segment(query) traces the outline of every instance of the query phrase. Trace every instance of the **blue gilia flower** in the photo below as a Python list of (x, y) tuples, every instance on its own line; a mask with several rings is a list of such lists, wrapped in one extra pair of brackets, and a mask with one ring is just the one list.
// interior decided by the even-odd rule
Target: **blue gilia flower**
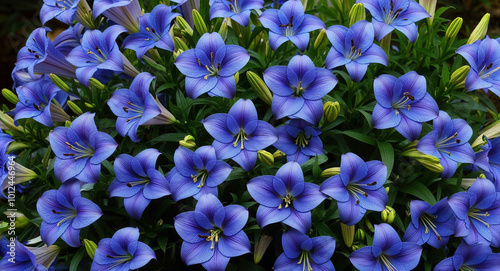
[(328, 28), (326, 32), (329, 40), (333, 44), (327, 56), (325, 65), (327, 69), (333, 69), (340, 66), (345, 66), (351, 78), (354, 82), (358, 82), (362, 79), (366, 72), (367, 68), (370, 63), (378, 63), (387, 66), (388, 62), (388, 56), (381, 47), (373, 43), (374, 36), (374, 32), (372, 24), (363, 20), (357, 22), (348, 29), (341, 25), (335, 25)]
[(417, 200), (413, 200), (410, 202), (411, 222), (405, 232), (403, 240), (407, 242), (414, 242), (420, 245), (427, 243), (435, 248), (443, 248), (448, 242), (450, 236), (454, 234), (455, 218), (452, 211), (447, 202), (447, 198), (444, 198), (434, 205), (432, 206), (426, 202)]
[(369, 10), (372, 17), (372, 22), (375, 32), (375, 37), (378, 42), (385, 36), (390, 33), (395, 29), (403, 33), (412, 43), (416, 41), (418, 33), (416, 24), (414, 23), (430, 16), (422, 6), (413, 0), (358, 0), (357, 3), (362, 3)]
[(487, 143), (481, 147), (482, 150), (476, 153), (474, 165), (484, 170), (484, 173), (487, 178), (488, 179), (493, 181), (498, 192), (500, 188), (500, 137), (490, 140), (484, 137)]
[(40, 19), (43, 26), (46, 22), (54, 18), (68, 25), (72, 25), (74, 20), (75, 20), (75, 16), (77, 12), (79, 0), (43, 0), (44, 3), (40, 11)]
[(195, 207), (195, 211), (181, 213), (174, 218), (174, 225), (175, 229), (179, 235), (184, 241), (181, 248), (181, 259), (188, 265), (201, 264), (207, 271), (225, 270), (230, 258), (239, 256), (250, 252), (251, 245), (249, 240), (243, 229), (248, 219), (248, 210), (242, 206), (238, 205), (231, 205), (224, 207), (215, 195), (209, 194), (202, 195)]
[(494, 247), (500, 247), (500, 192), (496, 192), (495, 188), (492, 182), (486, 179), (478, 178), (466, 192), (458, 192), (449, 197), (448, 203), (455, 214), (456, 218), (455, 232), (455, 236), (462, 237), (465, 242), (470, 245), (482, 242), (490, 245)]
[(208, 132), (215, 140), (213, 144), (218, 159), (226, 159), (230, 158), (241, 166), (244, 170), (249, 171), (253, 169), (256, 163), (257, 157), (257, 151), (261, 150), (275, 143), (278, 138), (276, 131), (269, 123), (259, 120), (255, 106), (251, 100), (239, 99), (232, 107), (227, 114), (219, 113), (214, 114), (201, 121)]
[(377, 102), (373, 111), (372, 120), (373, 126), (377, 129), (385, 129), (394, 127), (397, 131), (410, 141), (416, 140), (420, 135), (422, 127), (422, 123), (434, 119), (438, 117), (439, 109), (437, 104), (431, 96), (426, 92), (426, 81), (424, 76), (418, 75), (416, 72), (412, 71), (397, 78), (391, 75), (384, 74), (376, 78), (374, 82), (374, 91)]
[(287, 155), (287, 162), (294, 161), (300, 164), (305, 163), (310, 157), (322, 154), (324, 154), (323, 148), (323, 144), (319, 136), (321, 133), (320, 129), (303, 120), (297, 119), (293, 119), (288, 122), (287, 125), (283, 125), (276, 128), (278, 140), (272, 145)]
[(474, 151), (468, 142), (472, 135), (472, 129), (465, 120), (459, 119), (451, 119), (447, 113), (443, 111), (439, 111), (439, 115), (433, 122), (433, 130), (422, 138), (416, 145), (417, 150), (425, 154), (440, 158), (440, 163), (444, 169), (441, 175), (444, 178), (450, 178), (455, 172), (459, 163), (473, 163), (475, 159)]
[(115, 159), (114, 166), (114, 171), (116, 176), (115, 180), (111, 183), (108, 189), (111, 197), (123, 197), (125, 209), (130, 216), (140, 221), (142, 214), (145, 209), (153, 199), (157, 199), (165, 196), (170, 195), (170, 188), (167, 180), (155, 167), (156, 161), (160, 153), (157, 149), (145, 149), (139, 153), (134, 157), (126, 154), (122, 154)]
[(260, 21), (265, 28), (269, 29), (269, 43), (272, 49), (276, 51), (280, 45), (284, 43), (288, 40), (295, 44), (300, 51), (304, 51), (307, 47), (309, 42), (309, 32), (319, 29), (325, 29), (325, 24), (320, 19), (312, 15), (305, 14), (303, 5), (300, 0), (290, 0), (282, 5), (280, 9), (269, 9), (263, 12), (259, 18)]
[(54, 126), (53, 122), (63, 122), (70, 119), (68, 115), (64, 111), (61, 106), (63, 106), (68, 98), (68, 94), (57, 87), (47, 76), (42, 79), (28, 83), (16, 89), (19, 100), (16, 106), (14, 120), (30, 118), (48, 127), (52, 127)]
[(232, 170), (231, 166), (217, 158), (215, 148), (211, 146), (202, 146), (194, 152), (184, 147), (179, 147), (174, 154), (174, 158), (175, 166), (167, 176), (170, 183), (172, 194), (172, 198), (176, 201), (193, 196), (197, 199), (204, 194), (210, 193), (217, 196), (217, 186), (223, 182), (228, 177)]
[(251, 179), (247, 186), (248, 191), (255, 201), (260, 204), (257, 211), (257, 222), (261, 228), (274, 223), (281, 222), (299, 231), (304, 233), (308, 232), (311, 226), (311, 211), (327, 197), (320, 192), (318, 185), (311, 183), (304, 182), (304, 176), (301, 168), (299, 164), (295, 162), (288, 162), (279, 169), (275, 176), (266, 175), (257, 177)]
[(268, 68), (264, 73), (264, 79), (269, 88), (274, 94), (272, 102), (272, 111), (277, 120), (284, 117), (297, 118), (310, 122), (312, 124), (316, 124), (321, 118), (323, 110), (323, 104), (321, 99), (333, 89), (338, 81), (331, 71), (321, 68), (316, 68), (311, 59), (305, 55), (297, 55), (292, 58), (287, 66), (273, 66)]
[(216, 33), (205, 33), (199, 40), (195, 48), (186, 51), (180, 54), (176, 59), (174, 64), (186, 76), (185, 83), (186, 92), (190, 98), (195, 99), (206, 92), (211, 96), (215, 96), (227, 98), (234, 98), (236, 90), (235, 74), (246, 65), (250, 58), (249, 53), (243, 48), (237, 45), (226, 45), (220, 35)]
[(109, 134), (98, 131), (94, 121), (94, 114), (87, 112), (74, 120), (69, 128), (63, 127), (56, 127), (49, 135), (50, 144), (56, 156), (54, 164), (54, 171), (58, 180), (64, 182), (72, 178), (76, 178), (83, 182), (94, 183), (98, 181), (100, 176), (101, 162), (108, 158), (114, 152), (118, 145), (115, 141)]
[(380, 212), (384, 210), (388, 200), (388, 196), (383, 186), (387, 177), (387, 167), (381, 162), (376, 160), (365, 162), (358, 156), (352, 153), (348, 153), (341, 156), (340, 174), (331, 177), (324, 181), (321, 186), (321, 192), (331, 197), (337, 201), (340, 218), (343, 223), (350, 226), (359, 222), (363, 217), (367, 210), (371, 210)]
[(95, 0), (93, 6), (92, 13), (94, 21), (101, 14), (105, 17), (118, 24), (126, 28), (129, 33), (139, 32), (139, 18), (143, 13), (140, 5), (138, 0)]
[(171, 123), (175, 121), (175, 117), (168, 111), (167, 111), (159, 101), (153, 97), (149, 90), (151, 83), (154, 78), (151, 74), (144, 72), (136, 76), (128, 89), (121, 89), (115, 90), (112, 97), (108, 100), (107, 104), (115, 115), (118, 116), (116, 124), (117, 132), (124, 137), (128, 135), (133, 142), (139, 142), (140, 139), (137, 135), (138, 127), (142, 125), (162, 125)]
[(401, 242), (401, 241), (397, 233), (390, 225), (384, 223), (382, 224), (375, 225), (375, 231), (372, 246), (365, 246), (351, 253), (349, 259), (354, 266), (361, 271), (376, 270), (388, 270), (409, 271), (414, 269), (418, 264), (422, 251), (421, 246), (416, 243), (408, 242)]
[(457, 49), (456, 53), (462, 55), (468, 62), (471, 67), (465, 82), (465, 87), (467, 91), (470, 91), (478, 89), (490, 90), (498, 96), (500, 96), (500, 72), (498, 72), (500, 69), (500, 43), (498, 40), (492, 39), (487, 36), (484, 40), (475, 42), (471, 44), (464, 45)]
[(145, 243), (138, 241), (140, 235), (138, 228), (127, 227), (119, 230), (110, 238), (106, 238), (99, 241), (90, 270), (92, 271), (123, 270), (133, 270), (141, 268), (145, 265), (152, 259), (156, 259), (156, 256), (153, 250)]
[(162, 4), (155, 6), (151, 13), (147, 13), (139, 17), (139, 32), (130, 34), (124, 41), (122, 45), (126, 48), (136, 51), (137, 58), (142, 59), (143, 55), (150, 49), (155, 47), (169, 51), (174, 51), (175, 47), (172, 39), (169, 33), (172, 20), (181, 14), (173, 13), (171, 7)]
[[(31, 247), (27, 247), (22, 244), (16, 239), (13, 247), (8, 242), (3, 240), (1, 236), (0, 245), (1, 249), (8, 248), (14, 249), (15, 256), (14, 259), (14, 263), (8, 260), (13, 258), (9, 254), (1, 255), (4, 257), (0, 261), (0, 270), (5, 271), (21, 271), (19, 270), (28, 271), (54, 271), (54, 268), (50, 266), (55, 260), (60, 249), (54, 245), (48, 247), (44, 246), (39, 248)], [(7, 247), (8, 245), (12, 247)]]
[(263, 8), (264, 4), (264, 0), (211, 0), (210, 3), (211, 7), (209, 12), (210, 14), (210, 19), (221, 17), (222, 18), (230, 17), (232, 19), (236, 22), (245, 27), (249, 24), (249, 20), (252, 9), (259, 9)]
[(131, 64), (127, 59), (120, 51), (116, 41), (117, 36), (125, 31), (123, 27), (118, 25), (114, 25), (107, 28), (102, 32), (98, 30), (89, 30), (84, 33), (81, 41), (81, 45), (73, 49), (67, 56), (67, 60), (77, 67), (76, 72), (76, 76), (82, 85), (88, 86), (90, 77), (102, 79), (110, 76), (115, 72), (120, 73), (124, 72), (127, 76), (136, 77), (139, 73)]
[(62, 184), (58, 190), (51, 190), (44, 192), (37, 202), (37, 210), (43, 220), (40, 230), (41, 237), (44, 243), (51, 245), (60, 237), (69, 245), (73, 247), (77, 247), (81, 245), (79, 238), (80, 229), (88, 226), (101, 217), (103, 213), (97, 205), (88, 199), (81, 197), (80, 192), (80, 181), (73, 179)]
[(303, 270), (311, 270), (334, 271), (335, 269), (330, 259), (333, 255), (335, 248), (335, 239), (330, 236), (321, 236), (310, 238), (303, 233), (293, 229), (290, 229), (282, 235), (282, 243), (284, 252), (279, 256), (274, 265), (273, 269), (276, 271)]
[(434, 271), (450, 271), (473, 270), (488, 270), (493, 271), (498, 269), (498, 264), (500, 261), (500, 253), (492, 253), (490, 246), (486, 243), (480, 243), (469, 245), (465, 242), (462, 242), (458, 247), (454, 255), (443, 260), (435, 266)]

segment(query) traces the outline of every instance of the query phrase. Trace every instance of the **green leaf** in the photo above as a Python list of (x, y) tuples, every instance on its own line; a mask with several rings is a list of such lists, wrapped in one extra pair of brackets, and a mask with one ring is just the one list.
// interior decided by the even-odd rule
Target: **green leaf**
[(376, 144), (376, 140), (369, 136), (365, 134), (359, 132), (351, 131), (342, 131), (342, 133), (350, 137), (362, 142), (375, 146)]
[(309, 159), (308, 161), (301, 165), (303, 172), (307, 172), (311, 170), (314, 166), (316, 162), (319, 165), (327, 161), (328, 159), (326, 155), (318, 155), (312, 159)]
[(82, 259), (86, 252), (85, 248), (82, 246), (74, 255), (70, 263), (70, 266), (69, 271), (75, 271), (77, 270)]
[(187, 135), (184, 133), (168, 133), (159, 136), (149, 141), (148, 144), (153, 144), (161, 142), (177, 142), (183, 139)]
[(433, 205), (437, 202), (432, 193), (425, 185), (417, 181), (413, 181), (413, 182), (406, 184), (403, 185), (399, 187), (399, 191), (400, 191), (404, 193), (412, 195), (432, 205)]
[(382, 161), (387, 167), (387, 176), (389, 177), (392, 171), (392, 170), (394, 163), (394, 150), (391, 144), (386, 142), (382, 142), (378, 141), (377, 144), (380, 151)]

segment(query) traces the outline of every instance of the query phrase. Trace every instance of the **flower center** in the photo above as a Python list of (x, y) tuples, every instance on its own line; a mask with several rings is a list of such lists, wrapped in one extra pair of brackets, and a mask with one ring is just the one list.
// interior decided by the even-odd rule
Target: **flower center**
[(150, 182), (150, 180), (151, 179), (147, 178), (139, 181), (132, 182), (128, 182), (126, 183), (127, 187), (132, 187), (137, 185), (146, 184)]
[(500, 66), (497, 67), (491, 70), (490, 71), (491, 67), (492, 69), (493, 63), (491, 63), (486, 66), (483, 67), (478, 74), (480, 78), (484, 79), (490, 76), (494, 73), (500, 69)]
[(389, 260), (386, 256), (386, 255), (382, 253), (382, 254), (379, 255), (379, 257), (383, 265), (390, 271), (397, 271), (397, 269)]
[[(293, 198), (290, 194), (288, 194), (283, 198), (282, 198), (285, 204), (285, 208), (287, 208), (292, 204)], [(278, 209), (281, 209), (282, 208), (282, 204), (281, 203), (278, 207)]]
[(43, 111), (44, 109), (47, 105), (40, 103), (37, 105), (34, 103), (32, 104), (35, 109), (39, 111)]
[[(146, 30), (149, 34), (155, 41), (159, 41), (161, 38), (160, 34), (157, 33), (153, 27), (149, 28), (150, 27), (146, 27)], [(144, 40), (146, 41), (150, 39), (148, 38), (146, 39)]]
[(305, 90), (302, 86), (302, 82), (300, 80), (297, 87), (293, 87), (292, 85), (292, 89), (294, 90), (294, 94), (296, 97), (300, 97)]
[[(219, 63), (215, 64), (214, 61), (214, 53), (212, 52), (210, 52), (211, 60), (211, 66), (205, 65), (205, 67), (209, 73), (210, 74), (205, 75), (203, 79), (207, 80), (209, 76), (218, 76), (218, 74), (221, 68), (221, 64)], [(200, 59), (198, 59), (198, 65), (201, 66), (202, 66)]]
[(144, 108), (138, 105), (136, 105), (130, 101), (126, 104), (128, 104), (128, 108), (127, 106), (123, 107), (123, 110), (127, 113), (132, 112), (137, 113), (137, 115), (133, 117), (127, 119), (126, 122), (132, 121), (131, 120), (142, 116), (144, 111)]
[(109, 270), (113, 269), (113, 268), (118, 266), (123, 263), (130, 261), (133, 259), (133, 256), (129, 254), (125, 255), (117, 255), (113, 256), (109, 255), (106, 255), (107, 258), (112, 259), (113, 259), (113, 265), (109, 267), (108, 271)]
[(460, 271), (475, 271), (477, 270), (468, 266), (462, 266), (457, 270)]
[(298, 262), (297, 263), (298, 265), (302, 264), (303, 266), (302, 270), (305, 271), (306, 269), (306, 265), (308, 271), (313, 271), (313, 269), (310, 263), (309, 255), (309, 251), (305, 251), (303, 250), (301, 254)]
[(396, 103), (392, 104), (392, 108), (395, 109), (395, 114), (398, 115), (399, 113), (398, 109), (404, 108), (406, 107), (408, 111), (409, 110), (411, 109), (411, 105), (407, 104), (405, 104), (409, 101), (413, 101), (415, 100), (413, 96), (408, 92), (404, 92), (403, 95)]
[(303, 133), (305, 132), (300, 132), (297, 137), (295, 141), (295, 143), (298, 147), (299, 148), (305, 148), (308, 144), (308, 137)]
[(468, 216), (471, 218), (476, 220), (486, 225), (487, 228), (489, 228), (489, 224), (482, 219), (482, 217), (486, 217), (490, 215), (488, 212), (480, 212), (480, 210), (476, 208), (471, 208), (468, 212)]
[(436, 234), (438, 242), (439, 241), (441, 241), (441, 237), (438, 233), (436, 229), (437, 229), (437, 227), (434, 223), (433, 220), (437, 218), (437, 216), (433, 216), (428, 214), (429, 213), (423, 213), (420, 217), (420, 221), (421, 221), (425, 228), (425, 233), (428, 234), (429, 232), (429, 228)]
[(200, 181), (198, 186), (196, 187), (200, 188), (203, 187), (205, 183), (208, 176), (208, 173), (206, 169), (202, 169), (204, 170), (199, 170), (199, 173), (195, 175), (191, 175), (191, 179), (192, 178), (194, 183), (195, 183), (199, 180)]
[(351, 39), (351, 48), (348, 54), (345, 55), (346, 58), (353, 60), (357, 59), (360, 55), (361, 57), (361, 49), (355, 47), (353, 39)]
[(63, 217), (57, 224), (58, 228), (64, 221), (69, 220), (75, 218), (77, 215), (77, 211), (74, 209), (69, 209), (65, 212), (59, 212), (54, 209), (52, 209), (52, 212), (55, 214), (61, 215)]
[(246, 134), (243, 129), (240, 129), (236, 137), (236, 139), (234, 143), (233, 144), (234, 147), (238, 146), (239, 142), (240, 142), (241, 146), (241, 149), (244, 149), (244, 141), (249, 139), (246, 136)]
[(214, 242), (217, 243), (219, 239), (219, 235), (223, 232), (222, 229), (216, 228), (212, 230), (210, 230), (210, 234), (209, 236), (203, 235), (198, 234), (198, 237), (203, 238), (205, 238), (205, 240), (211, 242), (211, 249), (214, 249)]
[(281, 24), (277, 25), (280, 27), (284, 27), (283, 31), (283, 35), (286, 36), (292, 36), (294, 35), (293, 26), (293, 16), (291, 16), (289, 22), (289, 23), (285, 24)]
[(73, 4), (73, 0), (56, 0), (55, 6), (64, 11), (67, 9), (71, 8)]
[(437, 142), (435, 146), (436, 146), (436, 150), (437, 149), (441, 152), (447, 153), (450, 157), (451, 155), (451, 153), (443, 150), (440, 148), (445, 147), (455, 144), (459, 144), (461, 141), (461, 140), (457, 138), (458, 134), (457, 132), (452, 135), (442, 140)]
[(65, 153), (62, 155), (67, 156), (72, 156), (76, 160), (80, 158), (89, 157), (93, 156), (95, 151), (93, 148), (84, 146), (77, 142), (75, 142), (75, 145), (73, 145), (67, 142), (64, 143), (74, 152), (72, 153)]
[(98, 48), (100, 47), (96, 46), (95, 49), (96, 52), (91, 51), (93, 50), (88, 49), (87, 52), (88, 55), (92, 55), (94, 58), (94, 60), (87, 60), (86, 63), (92, 63), (90, 62), (97, 63), (102, 63), (106, 61), (107, 60), (107, 56), (103, 54), (103, 52)]
[(348, 183), (346, 186), (346, 188), (351, 195), (356, 199), (356, 204), (360, 204), (359, 195), (363, 195), (364, 197), (368, 197), (368, 194), (361, 188), (359, 187), (368, 186), (372, 186), (377, 184), (377, 182), (373, 182), (371, 183), (366, 184), (352, 183)]
[(28, 48), (28, 52), (34, 54), (34, 55), (36, 59), (40, 59), (42, 54), (42, 56), (46, 55), (41, 51), (43, 51), (38, 45), (36, 42), (35, 38), (33, 38), (31, 39), (35, 42), (34, 46), (36, 48)]
[(234, 4), (232, 0), (227, 0), (230, 4), (229, 3), (230, 10), (237, 14), (241, 12), (238, 6), (237, 1), (238, 0), (234, 0)]
[(384, 22), (389, 25), (398, 17), (403, 10), (402, 8), (398, 9), (399, 10), (394, 11), (394, 5), (393, 0), (391, 0), (390, 3), (390, 9), (388, 13), (384, 6), (383, 9), (382, 7), (384, 14)]

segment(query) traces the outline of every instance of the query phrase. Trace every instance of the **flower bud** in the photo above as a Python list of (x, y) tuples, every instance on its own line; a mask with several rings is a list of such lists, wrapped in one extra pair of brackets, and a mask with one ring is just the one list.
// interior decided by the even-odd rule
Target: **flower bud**
[(70, 122), (69, 120), (65, 122), (65, 127), (68, 128), (69, 128), (71, 124), (71, 120)]
[(188, 135), (184, 137), (184, 139), (179, 141), (180, 146), (187, 147), (185, 148), (191, 149), (195, 147), (196, 146), (195, 139), (192, 135)]
[(334, 176), (340, 174), (340, 167), (331, 167), (333, 168), (328, 168), (323, 171), (320, 176), (321, 177), (326, 177), (326, 178)]
[(192, 12), (193, 20), (195, 28), (200, 35), (204, 35), (203, 34), (208, 32), (207, 26), (206, 25), (200, 13), (195, 9), (193, 9)]
[(471, 44), (478, 40), (480, 40), (484, 38), (486, 34), (488, 29), (488, 25), (490, 18), (490, 14), (486, 13), (476, 27), (472, 32), (467, 42), (467, 44)]
[(71, 101), (67, 101), (67, 104), (70, 109), (77, 115), (79, 116), (79, 115), (83, 114), (83, 112), (75, 103)]
[(486, 144), (486, 138), (490, 140), (500, 136), (500, 120), (499, 120), (487, 126), (480, 131), (478, 136), (475, 141), (471, 144), (472, 148), (473, 148)]
[(18, 97), (12, 91), (8, 89), (4, 88), (3, 90), (2, 88), (2, 94), (9, 102), (13, 104), (17, 104), (19, 101)]
[(86, 239), (83, 240), (83, 241), (85, 249), (87, 253), (92, 260), (94, 259), (95, 252), (97, 248), (97, 245), (93, 241)]
[(6, 221), (1, 221), (0, 224), (0, 234), (8, 230), (9, 228), (9, 223), (5, 222)]
[(49, 74), (50, 78), (53, 83), (62, 90), (66, 92), (69, 92), (70, 90), (69, 86), (61, 79), (56, 75), (52, 73)]
[(366, 19), (365, 7), (364, 6), (362, 3), (358, 3), (353, 5), (349, 13), (350, 21), (349, 27), (350, 26), (351, 26), (357, 22)]
[(458, 33), (462, 25), (463, 21), (464, 20), (460, 17), (457, 17), (452, 21), (446, 31), (445, 36), (446, 38), (450, 40), (454, 40)]
[(271, 105), (272, 101), (272, 95), (269, 89), (265, 83), (258, 75), (253, 72), (249, 71), (248, 70), (246, 74), (249, 82), (259, 98), (263, 100), (266, 104)]
[(84, 104), (87, 108), (92, 109), (96, 106), (95, 105), (87, 102), (84, 103)]
[(29, 219), (23, 214), (19, 212), (13, 212), (7, 211), (3, 213), (3, 214), (7, 216), (12, 216), (12, 212), (15, 218), (15, 227), (18, 228), (22, 228), (26, 227), (29, 223)]
[(324, 103), (323, 106), (323, 114), (326, 119), (330, 122), (334, 121), (338, 116), (340, 112), (340, 104), (337, 102), (327, 101), (329, 102)]
[(268, 247), (273, 239), (271, 236), (263, 235), (259, 237), (259, 239), (255, 245), (254, 250), (254, 263), (257, 264), (260, 262)]
[(341, 230), (344, 241), (344, 243), (348, 246), (346, 247), (351, 247), (353, 243), (355, 231), (355, 225), (349, 226), (343, 223), (341, 223)]
[(258, 156), (258, 160), (264, 164), (268, 165), (269, 166), (273, 164), (274, 162), (274, 155), (269, 152), (264, 150), (260, 150), (257, 152)]
[(219, 29), (218, 34), (219, 32), (219, 34), (222, 38), (224, 40), (226, 39), (228, 31), (228, 26), (226, 20), (224, 20), (224, 21)]
[(98, 89), (103, 90), (105, 89), (105, 87), (101, 82), (96, 79), (92, 77), (92, 78), (89, 79), (89, 84)]
[(385, 187), (385, 190), (388, 195), (390, 191), (390, 187)]
[(193, 34), (193, 30), (189, 24), (187, 22), (182, 16), (178, 16), (177, 18), (176, 16), (176, 21), (179, 26), (179, 28), (183, 31), (184, 31), (190, 36), (194, 35)]
[(353, 252), (354, 251), (355, 251), (359, 249), (361, 247), (359, 245), (355, 244), (354, 245), (353, 244), (351, 248)]
[(174, 60), (184, 51), (180, 49), (178, 50), (173, 52), (173, 54)]
[(185, 51), (189, 50), (189, 48), (186, 44), (181, 38), (177, 37), (175, 37), (174, 40), (174, 45), (177, 50), (180, 50)]
[(436, 157), (425, 154), (421, 152), (416, 149), (416, 143), (419, 141), (413, 141), (406, 149), (406, 150), (399, 154), (402, 156), (410, 157), (416, 160), (422, 164), (425, 167), (430, 170), (434, 172), (440, 173), (444, 170), (441, 164), (440, 163), (440, 159)]
[(30, 145), (22, 142), (18, 142), (14, 141), (15, 142), (10, 143), (7, 149), (7, 153), (10, 153), (30, 147)]
[(355, 234), (355, 240), (360, 242), (364, 241), (365, 237), (365, 232), (361, 229), (357, 229), (357, 230)]
[(327, 45), (328, 41), (328, 38), (326, 34), (326, 30), (324, 29), (322, 29), (319, 34), (314, 43), (313, 47), (315, 51), (323, 48)]
[(279, 150), (277, 150), (277, 151), (273, 153), (273, 156), (275, 160), (278, 159), (280, 159), (286, 157), (286, 154), (283, 152)]
[(431, 17), (427, 18), (430, 21), (431, 25), (434, 17), (436, 6), (436, 4), (437, 0), (420, 0), (419, 3), (427, 12), (430, 16)]
[(386, 206), (384, 210), (381, 213), (381, 217), (384, 222), (390, 224), (393, 222), (396, 216), (396, 212), (395, 211), (392, 207), (388, 206)]
[(236, 72), (234, 76), (236, 85), (238, 84), (239, 80), (239, 72)]
[(461, 67), (454, 72), (452, 74), (450, 78), (449, 83), (450, 85), (463, 86), (464, 86), (466, 78), (470, 70), (470, 66), (466, 65)]
[(14, 133), (19, 134), (24, 134), (24, 130), (22, 126), (16, 126), (13, 119), (8, 115), (2, 111), (0, 111), (0, 121), (7, 127), (6, 129)]

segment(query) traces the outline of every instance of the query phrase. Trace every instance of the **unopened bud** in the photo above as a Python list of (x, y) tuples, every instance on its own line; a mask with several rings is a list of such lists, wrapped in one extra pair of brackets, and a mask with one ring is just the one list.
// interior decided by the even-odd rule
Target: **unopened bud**
[(52, 73), (49, 75), (52, 82), (58, 87), (62, 90), (66, 92), (69, 92), (70, 90), (69, 86), (61, 79), (56, 75)]
[(487, 143), (486, 139), (490, 140), (500, 136), (500, 120), (499, 120), (487, 126), (482, 130), (479, 133), (479, 135), (473, 143), (471, 144), (472, 148), (474, 148), (478, 146), (483, 145)]
[(234, 76), (236, 85), (238, 84), (239, 80), (239, 72), (236, 72)]
[(206, 25), (200, 13), (195, 9), (193, 9), (192, 12), (193, 20), (195, 28), (200, 35), (204, 35), (203, 34), (208, 32), (207, 26)]
[(390, 191), (390, 187), (385, 187), (385, 190), (388, 195)]
[(87, 108), (92, 109), (96, 106), (90, 103), (86, 102), (84, 104)]
[(450, 40), (454, 40), (458, 33), (462, 25), (463, 21), (464, 20), (460, 17), (457, 17), (452, 21), (446, 31), (445, 36), (446, 38)]
[(323, 106), (323, 114), (326, 119), (330, 122), (334, 121), (338, 116), (340, 112), (340, 104), (337, 102), (327, 101), (329, 102), (324, 103)]
[(246, 74), (249, 82), (259, 98), (263, 100), (266, 104), (271, 105), (272, 103), (272, 95), (269, 89), (265, 83), (258, 75), (253, 72), (249, 71), (248, 70)]
[(464, 86), (466, 78), (470, 70), (470, 66), (466, 65), (461, 67), (454, 72), (452, 74), (450, 78), (449, 83), (450, 85), (454, 85), (458, 87), (460, 86)]
[(105, 89), (105, 87), (101, 82), (94, 78), (90, 78), (89, 83), (94, 87), (98, 89), (103, 90)]
[(188, 135), (184, 137), (184, 139), (179, 141), (180, 146), (187, 147), (185, 148), (191, 149), (195, 147), (196, 145), (195, 139), (192, 135)]
[(321, 177), (327, 178), (330, 177), (340, 174), (340, 167), (331, 167), (333, 168), (328, 168), (324, 170), (323, 171), (320, 176)]
[(396, 216), (396, 212), (395, 211), (392, 207), (388, 206), (386, 206), (384, 210), (381, 213), (381, 217), (384, 222), (390, 224), (393, 222)]
[(353, 5), (349, 13), (350, 21), (349, 27), (355, 24), (356, 22), (367, 19), (366, 18), (365, 8), (364, 5), (362, 3), (358, 3)]
[(361, 229), (357, 229), (357, 230), (355, 234), (355, 240), (360, 242), (364, 241), (365, 237), (365, 232)]
[(435, 15), (436, 4), (437, 0), (420, 0), (419, 3), (427, 12), (430, 16), (430, 17), (426, 19), (429, 20), (431, 24), (432, 23), (434, 15)]
[(175, 37), (174, 40), (174, 45), (177, 50), (180, 50), (185, 51), (189, 50), (189, 48), (186, 44), (181, 38), (177, 37)]
[(264, 164), (268, 165), (269, 166), (273, 164), (274, 162), (274, 155), (269, 152), (264, 150), (260, 150), (257, 152), (258, 156), (258, 160)]
[(30, 145), (22, 142), (18, 142), (14, 141), (15, 142), (10, 143), (7, 149), (7, 153), (10, 153), (30, 147)]
[(6, 129), (14, 133), (19, 134), (24, 134), (24, 130), (22, 126), (16, 126), (13, 119), (8, 115), (2, 111), (0, 111), (0, 121), (5, 125)]
[(490, 18), (490, 14), (486, 13), (476, 27), (472, 32), (467, 42), (467, 44), (471, 44), (478, 40), (480, 40), (484, 38), (487, 32)]
[(353, 243), (355, 231), (355, 225), (349, 226), (343, 223), (341, 223), (341, 230), (344, 241), (347, 247), (351, 247)]
[(351, 249), (353, 250), (351, 251), (355, 251), (359, 249), (361, 247), (357, 244), (353, 244), (355, 245), (352, 245)]
[(67, 104), (70, 109), (77, 115), (79, 116), (79, 115), (83, 114), (83, 112), (75, 103), (71, 101), (67, 101)]
[(268, 247), (273, 239), (271, 236), (266, 235), (262, 235), (259, 239), (255, 245), (254, 250), (254, 263), (257, 264), (260, 262)]
[(72, 122), (70, 121), (66, 121), (65, 123), (65, 127), (68, 128), (70, 127)]
[(95, 252), (97, 248), (97, 245), (93, 241), (86, 239), (83, 240), (83, 241), (85, 249), (87, 253), (92, 260), (94, 259)]
[(275, 160), (278, 159), (280, 159), (286, 157), (286, 154), (283, 152), (279, 150), (277, 150), (277, 151), (273, 153), (273, 156)]
[(221, 26), (218, 32), (219, 34), (222, 38), (224, 40), (226, 39), (228, 31), (228, 26), (226, 21), (224, 19), (224, 21)]
[(179, 16), (177, 18), (176, 16), (176, 21), (179, 26), (179, 28), (183, 31), (184, 31), (191, 36), (193, 35), (193, 29), (191, 27), (183, 17)]
[(440, 173), (444, 170), (441, 164), (440, 163), (440, 159), (436, 157), (422, 153), (416, 149), (416, 145), (418, 141), (414, 141), (399, 155), (403, 156), (410, 157), (416, 160), (422, 164), (425, 167), (430, 170), (434, 172)]
[(17, 104), (19, 101), (18, 97), (12, 91), (8, 89), (4, 88), (3, 90), (2, 88), (2, 94), (9, 102), (13, 104)]
[(1, 234), (9, 229), (9, 223), (8, 223), (4, 221), (0, 221), (0, 234)]
[(326, 30), (324, 29), (322, 29), (319, 34), (314, 43), (313, 47), (315, 51), (324, 48), (328, 43), (328, 38), (326, 34)]
[(179, 49), (179, 50), (173, 52), (174, 61), (183, 51), (184, 50), (181, 50)]

